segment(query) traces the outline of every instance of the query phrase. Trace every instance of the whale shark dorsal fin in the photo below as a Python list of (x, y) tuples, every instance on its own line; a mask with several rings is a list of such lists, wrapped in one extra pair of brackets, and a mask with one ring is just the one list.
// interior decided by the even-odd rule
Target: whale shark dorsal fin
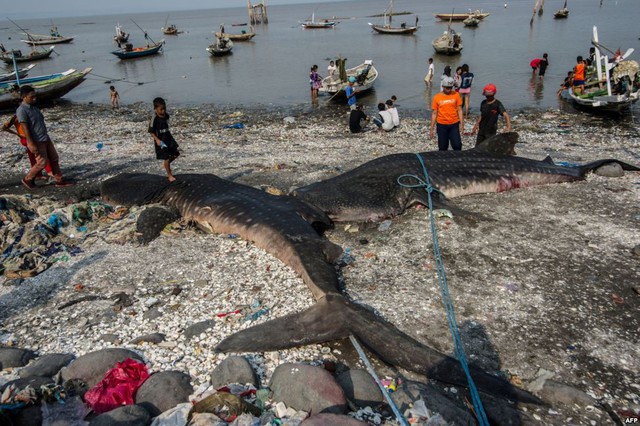
[(518, 141), (518, 133), (514, 132), (507, 133), (501, 133), (484, 140), (475, 146), (476, 151), (484, 152), (501, 155), (515, 155), (515, 145)]
[(550, 155), (548, 155), (541, 161), (548, 164), (556, 165), (555, 164)]

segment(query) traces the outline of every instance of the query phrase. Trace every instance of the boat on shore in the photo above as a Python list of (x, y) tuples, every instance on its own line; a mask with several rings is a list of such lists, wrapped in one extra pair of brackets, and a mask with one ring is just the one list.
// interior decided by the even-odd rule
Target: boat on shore
[[(37, 65), (33, 64), (30, 64), (30, 65), (24, 68), (22, 68), (18, 69), (17, 74), (19, 79), (22, 79), (26, 77), (31, 69), (32, 69)], [(14, 72), (0, 74), (0, 83), (8, 81), (11, 81), (16, 79), (16, 71), (12, 71)]]
[(378, 77), (378, 71), (373, 65), (372, 60), (366, 60), (361, 64), (355, 67), (349, 69), (345, 69), (346, 59), (339, 59), (335, 61), (339, 70), (334, 74), (326, 77), (322, 79), (322, 84), (318, 91), (324, 93), (335, 96), (341, 93), (344, 94), (344, 90), (348, 83), (348, 78), (353, 76), (356, 80), (354, 87), (361, 92), (371, 89)]
[(311, 19), (301, 22), (300, 25), (305, 29), (326, 29), (333, 28), (337, 25), (337, 21), (331, 21), (327, 19), (324, 19), (320, 21), (315, 21), (315, 13), (312, 13)]
[(440, 36), (433, 40), (432, 45), (437, 53), (448, 55), (452, 55), (459, 54), (463, 48), (462, 38), (461, 35), (451, 28), (450, 24), (446, 31)]
[[(27, 83), (35, 88), (39, 103), (51, 101), (62, 97), (83, 82), (88, 74), (92, 71), (92, 68), (86, 68), (80, 72), (74, 69), (67, 70), (63, 73), (49, 75), (48, 77), (41, 80)], [(0, 111), (16, 108), (21, 101), (19, 94), (19, 86), (16, 84), (4, 87), (0, 87)]]
[(53, 53), (55, 46), (50, 46), (50, 49), (38, 50), (34, 49), (26, 55), (20, 50), (6, 50), (0, 43), (0, 60), (8, 64), (12, 64), (15, 59), (16, 63), (28, 62), (45, 59), (49, 57)]
[(378, 24), (368, 23), (371, 28), (378, 33), (385, 34), (390, 34), (403, 35), (412, 34), (416, 32), (418, 28), (417, 23), (417, 16), (416, 19), (416, 24), (413, 26), (409, 26), (404, 22), (399, 26), (392, 26), (391, 23), (393, 15), (393, 0), (390, 0), (389, 6), (385, 10), (383, 15), (384, 19), (384, 24), (380, 25)]
[(230, 54), (233, 48), (233, 42), (229, 39), (224, 37), (220, 38), (216, 37), (216, 42), (208, 46), (206, 49), (210, 54), (212, 56), (221, 56), (225, 55)]
[[(640, 65), (635, 61), (625, 59), (635, 50), (631, 47), (623, 56), (607, 49), (598, 41), (597, 27), (594, 25), (592, 43), (595, 48), (595, 72), (586, 76), (585, 87), (583, 94), (576, 95), (571, 88), (563, 97), (571, 101), (576, 107), (593, 112), (615, 113), (619, 114), (627, 110), (640, 99)], [(611, 59), (601, 50), (608, 50), (614, 55)]]
[(153, 55), (159, 53), (162, 48), (164, 44), (164, 38), (157, 43), (150, 44), (147, 46), (139, 47), (135, 47), (130, 43), (126, 43), (124, 47), (120, 49), (110, 52), (121, 59), (132, 59), (147, 56)]
[(33, 84), (42, 81), (46, 80), (50, 80), (67, 75), (74, 73), (77, 70), (73, 68), (63, 72), (37, 76), (32, 77), (28, 77), (22, 78), (18, 80), (14, 79), (2, 81), (0, 83), (0, 88), (4, 89), (8, 87), (18, 85)]
[(434, 13), (435, 17), (443, 21), (463, 21), (469, 17), (472, 16), (480, 20), (484, 19), (490, 15), (490, 13), (485, 13), (480, 10), (470, 11), (467, 13), (446, 13), (438, 14)]
[(220, 31), (214, 33), (217, 38), (226, 38), (233, 41), (248, 41), (252, 39), (256, 34), (253, 26), (250, 26), (249, 31), (242, 30), (240, 34), (228, 33), (224, 31), (224, 25), (221, 24)]

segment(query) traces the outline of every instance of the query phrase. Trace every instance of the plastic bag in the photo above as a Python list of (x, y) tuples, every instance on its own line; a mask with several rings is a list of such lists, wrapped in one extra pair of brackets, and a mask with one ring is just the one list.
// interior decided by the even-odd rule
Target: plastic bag
[(116, 363), (116, 367), (108, 371), (102, 381), (86, 393), (84, 397), (87, 404), (91, 406), (96, 413), (103, 413), (124, 405), (130, 405), (134, 403), (134, 396), (136, 391), (149, 376), (147, 369), (145, 365), (133, 359), (129, 358), (120, 363)]

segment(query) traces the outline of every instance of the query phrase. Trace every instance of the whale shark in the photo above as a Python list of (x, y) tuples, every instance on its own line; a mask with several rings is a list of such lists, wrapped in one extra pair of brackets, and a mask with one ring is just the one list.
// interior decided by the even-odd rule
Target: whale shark
[[(326, 214), (316, 207), (291, 196), (275, 196), (255, 188), (232, 182), (210, 174), (180, 174), (176, 181), (169, 183), (165, 177), (141, 173), (115, 175), (101, 183), (101, 194), (104, 201), (125, 205), (160, 203), (170, 208), (208, 232), (236, 234), (275, 256), (299, 274), (317, 302), (304, 311), (273, 319), (233, 334), (218, 343), (215, 349), (220, 352), (257, 352), (277, 350), (347, 338), (353, 335), (366, 347), (386, 363), (419, 373), (443, 382), (463, 386), (467, 385), (466, 377), (458, 361), (418, 341), (402, 331), (367, 307), (350, 300), (339, 288), (339, 276), (335, 265), (342, 252), (341, 247), (327, 240), (321, 233), (332, 224)], [(538, 398), (498, 377), (471, 366), (471, 373), (478, 389), (482, 392), (508, 399), (531, 403), (541, 403)]]
[(512, 132), (499, 134), (482, 142), (472, 149), (461, 151), (443, 151), (393, 154), (377, 158), (339, 175), (293, 190), (292, 195), (317, 207), (326, 213), (332, 221), (379, 221), (402, 214), (406, 209), (416, 204), (428, 205), (428, 195), (424, 188), (412, 186), (417, 183), (416, 179), (405, 177), (402, 181), (409, 186), (401, 186), (397, 179), (403, 175), (414, 175), (425, 181), (424, 173), (426, 169), (433, 190), (433, 201), (437, 207), (446, 205), (448, 199), (475, 194), (500, 192), (540, 185), (584, 180), (588, 173), (606, 164), (617, 163), (625, 170), (639, 171), (638, 167), (613, 159), (605, 159), (574, 167), (555, 163), (548, 157), (541, 161), (515, 156), (515, 146), (518, 140), (518, 133)]

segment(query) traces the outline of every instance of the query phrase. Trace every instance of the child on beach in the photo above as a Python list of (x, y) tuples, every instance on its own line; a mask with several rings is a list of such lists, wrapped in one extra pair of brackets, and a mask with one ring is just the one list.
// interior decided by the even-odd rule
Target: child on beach
[(480, 111), (480, 115), (473, 128), (472, 133), (478, 132), (477, 136), (476, 145), (484, 140), (497, 134), (497, 124), (499, 116), (503, 116), (506, 124), (506, 132), (511, 132), (511, 123), (509, 115), (500, 101), (495, 98), (495, 96), (497, 89), (495, 85), (490, 83), (485, 86), (483, 90), (483, 95), (487, 98), (481, 102)]
[(112, 106), (114, 109), (119, 107), (119, 94), (113, 85), (111, 86), (110, 87), (110, 94)]
[(585, 65), (582, 56), (577, 56), (577, 63), (573, 70), (573, 93), (578, 96), (583, 94), (585, 83)]
[(163, 165), (170, 182), (177, 180), (171, 170), (171, 163), (181, 154), (178, 150), (179, 146), (171, 134), (168, 123), (169, 115), (166, 111), (166, 104), (163, 98), (158, 97), (153, 100), (153, 105), (155, 113), (150, 122), (148, 131), (154, 139), (154, 143), (156, 158), (163, 160)]
[(429, 58), (428, 61), (428, 70), (427, 74), (424, 79), (426, 87), (432, 87), (434, 74), (435, 74), (435, 69), (433, 61), (433, 58)]

